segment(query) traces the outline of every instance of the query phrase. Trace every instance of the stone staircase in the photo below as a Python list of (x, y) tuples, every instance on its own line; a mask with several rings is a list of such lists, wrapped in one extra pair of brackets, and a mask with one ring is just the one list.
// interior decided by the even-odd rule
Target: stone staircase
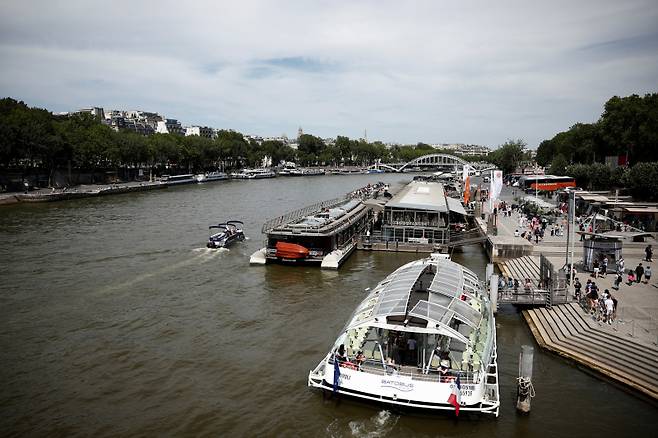
[(629, 338), (599, 325), (575, 303), (554, 306), (550, 308), (541, 308), (522, 311), (523, 315), (538, 343), (541, 347), (573, 360), (608, 377), (631, 387), (654, 399), (658, 399), (658, 382), (655, 375), (658, 368), (658, 348), (654, 345)]

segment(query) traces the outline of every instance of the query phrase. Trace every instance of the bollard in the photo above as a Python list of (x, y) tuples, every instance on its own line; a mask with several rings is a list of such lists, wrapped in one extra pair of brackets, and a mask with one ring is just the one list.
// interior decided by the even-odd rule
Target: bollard
[(519, 376), (517, 380), (518, 384), (517, 389), (517, 411), (524, 413), (529, 413), (531, 409), (531, 398), (535, 395), (533, 386), (532, 385), (532, 374), (534, 347), (527, 345), (522, 345), (519, 357)]
[(490, 301), (493, 313), (496, 314), (497, 312), (498, 289), (498, 274), (493, 274), (490, 278), (489, 293), (490, 291)]

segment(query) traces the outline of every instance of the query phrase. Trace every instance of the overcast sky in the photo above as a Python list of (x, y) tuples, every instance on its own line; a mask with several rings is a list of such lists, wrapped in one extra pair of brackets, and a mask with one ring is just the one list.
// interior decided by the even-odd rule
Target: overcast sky
[(0, 93), (56, 112), (97, 105), (109, 109), (139, 109), (158, 112), (183, 123), (235, 129), (249, 134), (295, 136), (299, 125), (308, 133), (325, 137), (341, 135), (357, 138), (367, 129), (368, 139), (406, 143), (462, 142), (496, 146), (511, 138), (523, 138), (531, 147), (576, 123), (597, 121), (609, 96), (658, 92), (658, 0), (554, 1), (300, 1), (181, 1), (3, 0), (0, 5)]

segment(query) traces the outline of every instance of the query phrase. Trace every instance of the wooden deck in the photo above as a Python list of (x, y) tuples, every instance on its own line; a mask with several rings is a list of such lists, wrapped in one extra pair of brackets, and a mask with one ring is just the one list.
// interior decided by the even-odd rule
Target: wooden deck
[(522, 311), (523, 315), (529, 326), (536, 340), (541, 347), (573, 360), (608, 377), (631, 387), (654, 399), (658, 399), (658, 382), (655, 377), (658, 366), (658, 348), (654, 345), (634, 340), (600, 326), (597, 322), (588, 317), (576, 303), (553, 306), (551, 309), (543, 308)]

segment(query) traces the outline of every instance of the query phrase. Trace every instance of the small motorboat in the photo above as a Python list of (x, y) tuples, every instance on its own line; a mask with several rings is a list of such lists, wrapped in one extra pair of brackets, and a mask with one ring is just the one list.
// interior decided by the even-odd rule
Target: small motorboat
[[(229, 221), (227, 222), (209, 226), (210, 234), (207, 245), (208, 248), (223, 248), (228, 247), (236, 241), (242, 241), (246, 238), (242, 229), (243, 222), (239, 221)], [(213, 233), (214, 229), (219, 231)]]
[(306, 258), (309, 254), (309, 250), (305, 247), (301, 245), (292, 243), (280, 241), (276, 243), (276, 257), (279, 257), (283, 259), (294, 259), (292, 260), (302, 259)]

